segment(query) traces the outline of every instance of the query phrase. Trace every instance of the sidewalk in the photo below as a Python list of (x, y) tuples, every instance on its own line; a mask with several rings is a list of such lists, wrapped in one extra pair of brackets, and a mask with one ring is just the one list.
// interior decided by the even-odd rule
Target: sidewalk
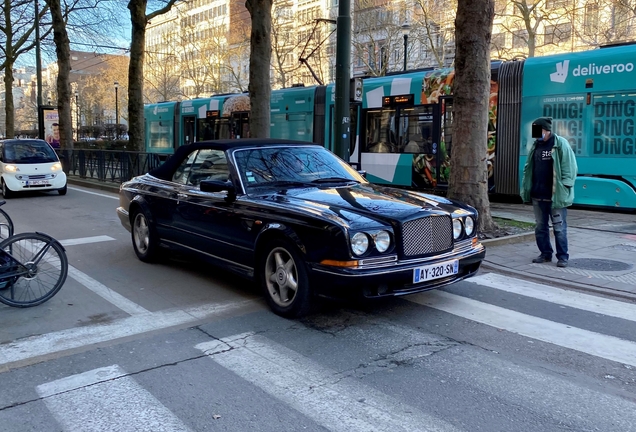
[[(531, 260), (539, 255), (533, 232), (510, 237), (506, 237), (483, 241), (487, 250), (483, 268), (535, 280), (540, 283), (545, 283), (619, 297), (636, 301), (636, 213), (616, 213), (609, 211), (573, 209), (568, 208), (568, 239), (570, 260), (567, 268), (556, 268), (556, 258), (551, 263), (535, 264)], [(491, 203), (491, 216), (534, 223), (532, 205)]]

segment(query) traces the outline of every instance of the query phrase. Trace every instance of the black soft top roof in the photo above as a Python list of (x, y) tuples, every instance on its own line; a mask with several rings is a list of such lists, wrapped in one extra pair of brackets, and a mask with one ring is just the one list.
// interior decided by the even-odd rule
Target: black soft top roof
[(148, 173), (162, 180), (170, 180), (173, 174), (177, 168), (188, 155), (194, 151), (202, 149), (216, 149), (224, 151), (234, 149), (252, 147), (263, 147), (284, 145), (289, 146), (314, 145), (320, 145), (315, 143), (292, 140), (279, 139), (267, 138), (269, 139), (255, 138), (246, 138), (242, 139), (233, 139), (202, 141), (179, 147), (173, 155), (161, 165)]

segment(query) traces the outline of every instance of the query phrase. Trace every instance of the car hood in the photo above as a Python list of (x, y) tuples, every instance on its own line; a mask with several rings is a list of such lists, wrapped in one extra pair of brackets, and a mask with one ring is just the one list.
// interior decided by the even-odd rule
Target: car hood
[(393, 221), (403, 221), (429, 214), (449, 214), (455, 211), (460, 211), (465, 214), (473, 209), (442, 197), (372, 184), (359, 184), (351, 186), (322, 188), (310, 188), (282, 190), (272, 194), (261, 195), (260, 198), (272, 202), (282, 211), (290, 212), (301, 211), (308, 211), (317, 216), (321, 215), (329, 219), (337, 218), (347, 225), (355, 223), (366, 225), (375, 224), (379, 221), (389, 224)]

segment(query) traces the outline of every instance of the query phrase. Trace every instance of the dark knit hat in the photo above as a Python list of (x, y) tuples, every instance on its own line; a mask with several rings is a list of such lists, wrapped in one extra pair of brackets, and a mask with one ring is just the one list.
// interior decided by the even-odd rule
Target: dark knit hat
[(537, 125), (541, 127), (543, 129), (547, 131), (551, 131), (552, 129), (552, 118), (550, 117), (540, 117), (533, 122), (533, 125)]

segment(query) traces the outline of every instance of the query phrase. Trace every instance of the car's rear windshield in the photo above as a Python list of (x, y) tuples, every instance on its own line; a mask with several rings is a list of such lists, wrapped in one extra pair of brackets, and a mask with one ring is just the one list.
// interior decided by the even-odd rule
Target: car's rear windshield
[(32, 141), (24, 140), (26, 141), (12, 142), (5, 142), (3, 146), (3, 162), (7, 163), (24, 164), (30, 164), (56, 162), (59, 160), (55, 152), (47, 142), (34, 140)]

